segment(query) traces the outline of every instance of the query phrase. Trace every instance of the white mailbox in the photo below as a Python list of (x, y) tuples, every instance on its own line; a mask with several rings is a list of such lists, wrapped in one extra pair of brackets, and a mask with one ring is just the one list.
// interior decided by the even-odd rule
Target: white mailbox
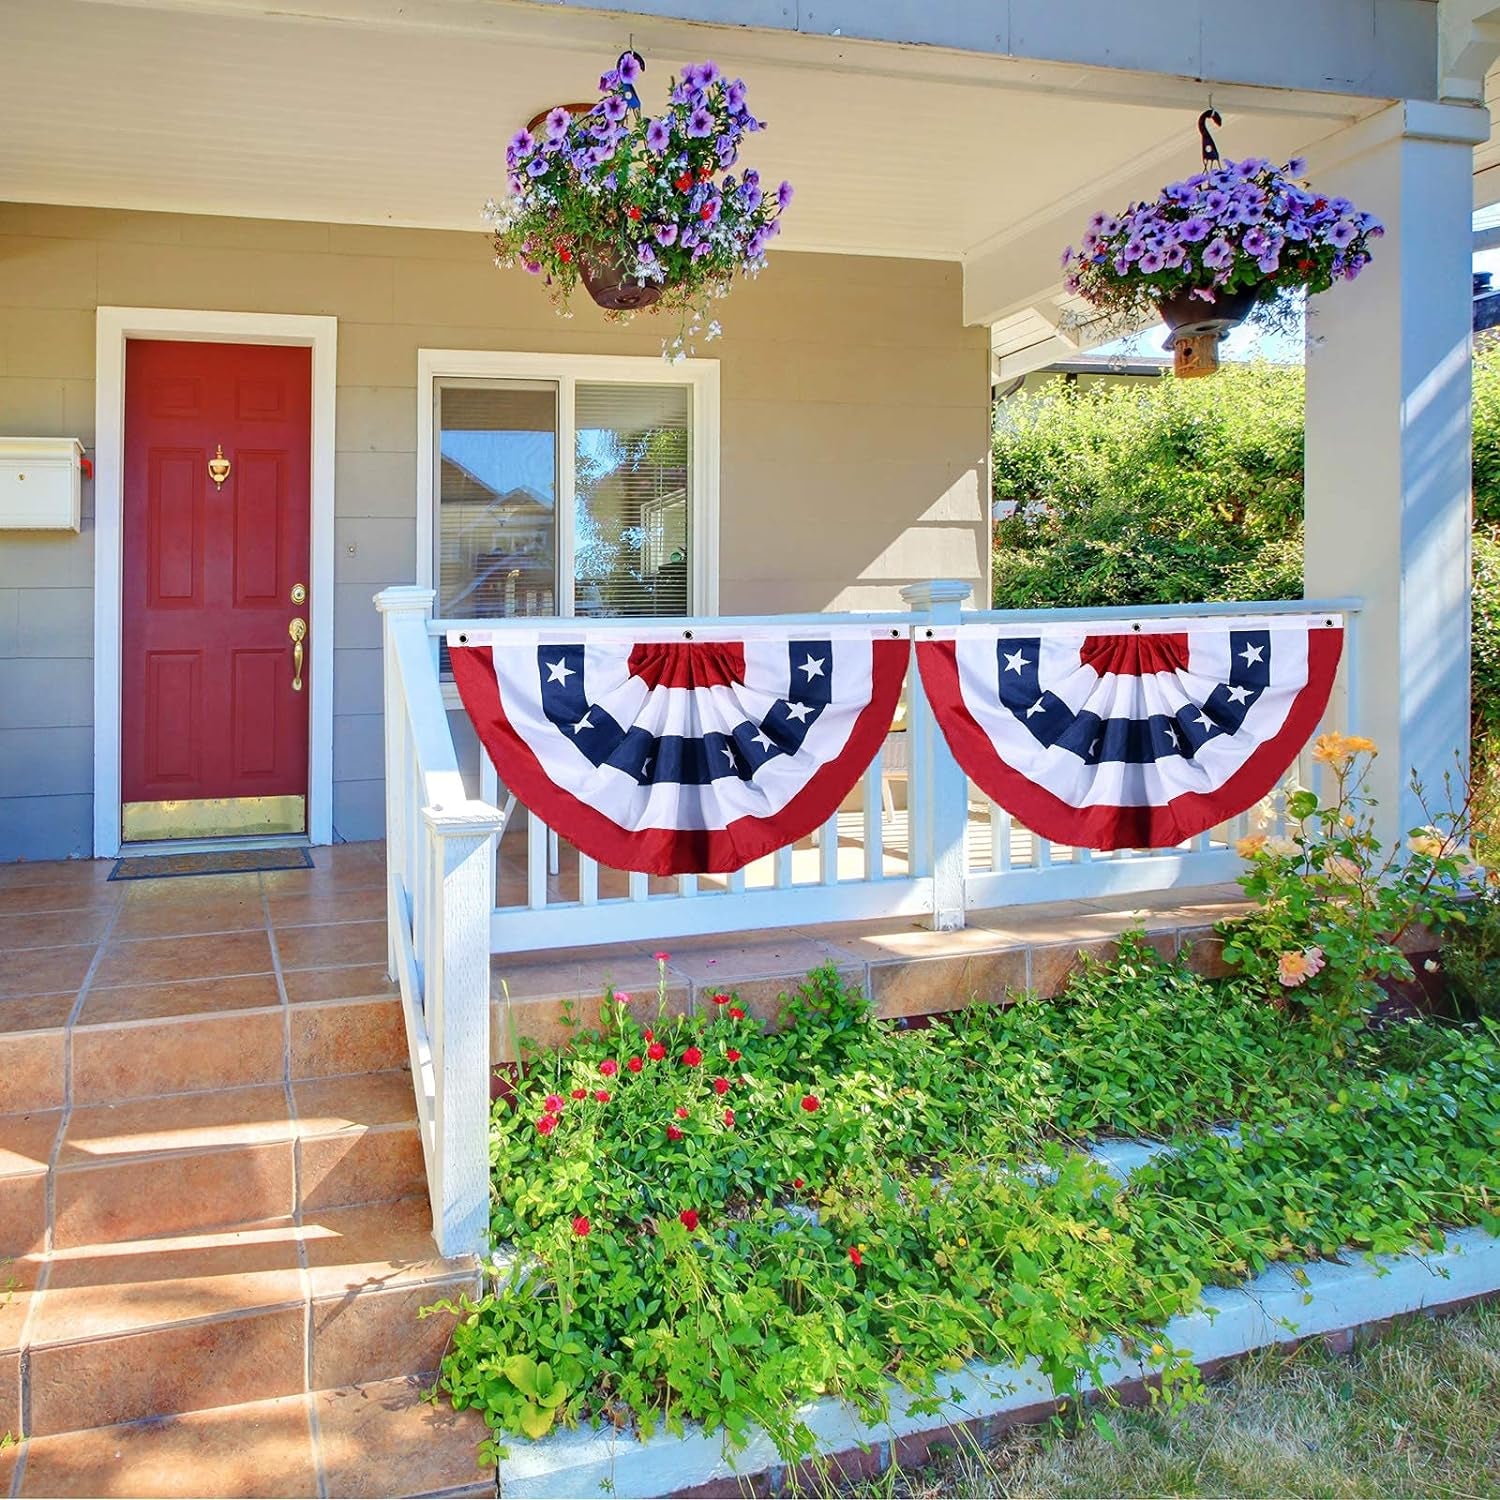
[(83, 448), (75, 438), (0, 438), (0, 529), (67, 529), (79, 531), (81, 523), (81, 487)]

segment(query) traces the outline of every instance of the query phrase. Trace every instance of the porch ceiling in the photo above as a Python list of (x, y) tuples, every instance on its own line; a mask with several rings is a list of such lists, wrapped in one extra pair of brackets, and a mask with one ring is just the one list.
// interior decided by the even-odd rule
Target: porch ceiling
[[(591, 97), (598, 71), (632, 38), (649, 59), (648, 101), (684, 61), (707, 54), (751, 80), (753, 106), (773, 127), (756, 142), (755, 161), (768, 176), (792, 178), (800, 191), (784, 242), (787, 248), (952, 259), (996, 255), (1034, 280), (1000, 299), (1016, 303), (1056, 279), (1056, 251), (1085, 207), (1194, 162), (1192, 119), (1208, 90), (1192, 80), (867, 42), (584, 13), (502, 0), (287, 0), (272, 13), (262, 0), (6, 0), (0, 8), (0, 52), (8, 64), (0, 104), (0, 198), (172, 211), (473, 229), (484, 197), (502, 187), (502, 143), (519, 123), (555, 101)], [(1343, 96), (1216, 87), (1227, 150), (1293, 149), (1376, 107), (1374, 102)]]

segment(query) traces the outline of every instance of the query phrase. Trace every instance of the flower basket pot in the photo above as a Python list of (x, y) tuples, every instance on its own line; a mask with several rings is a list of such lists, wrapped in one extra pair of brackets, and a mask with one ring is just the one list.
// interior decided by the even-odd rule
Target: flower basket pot
[(1220, 293), (1212, 304), (1184, 290), (1157, 301), (1158, 311), (1170, 330), (1166, 346), (1174, 355), (1174, 374), (1181, 378), (1211, 375), (1219, 368), (1218, 347), (1221, 340), (1245, 319), (1260, 297), (1260, 286), (1253, 286), (1232, 292)]
[(602, 308), (612, 311), (626, 311), (644, 308), (654, 304), (663, 292), (659, 284), (637, 280), (614, 249), (601, 245), (585, 245), (579, 247), (578, 260), (581, 279), (593, 301)]

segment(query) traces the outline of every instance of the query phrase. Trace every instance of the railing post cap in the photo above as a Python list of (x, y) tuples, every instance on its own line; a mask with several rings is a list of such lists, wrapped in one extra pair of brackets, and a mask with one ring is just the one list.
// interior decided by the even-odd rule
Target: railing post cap
[(972, 585), (962, 580), (948, 579), (937, 579), (908, 584), (901, 589), (901, 595), (911, 609), (923, 609), (944, 604), (961, 604), (970, 598), (973, 592)]
[(505, 820), (500, 810), (488, 803), (476, 799), (443, 805), (422, 807), (421, 814), (424, 824), (435, 834), (441, 837), (466, 836), (486, 836), (501, 829)]
[(430, 614), (437, 596), (434, 589), (411, 585), (398, 585), (385, 588), (372, 598), (375, 606), (380, 613), (413, 613)]

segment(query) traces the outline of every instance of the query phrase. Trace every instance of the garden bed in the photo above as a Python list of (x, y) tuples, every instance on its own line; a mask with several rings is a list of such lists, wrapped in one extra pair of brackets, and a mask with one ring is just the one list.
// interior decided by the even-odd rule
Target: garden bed
[(505, 1244), (490, 1295), (460, 1318), (442, 1382), (452, 1400), (485, 1411), (508, 1493), (657, 1493), (1051, 1402), (1147, 1378), (1170, 1404), (1194, 1398), (1202, 1361), (1494, 1290), (1500, 1283), (1492, 1230), (1500, 1130), (1500, 1045), (1491, 1029), (1406, 1021), (1362, 1037), (1310, 1024), (1236, 979), (1207, 980), (1129, 937), (1111, 964), (1086, 964), (1062, 1000), (974, 1006), (919, 1030), (877, 1020), (831, 970), (814, 973), (769, 1035), (727, 995), (695, 1018), (660, 1015), (657, 997), (608, 996), (598, 1023), (566, 1049), (532, 1053), (512, 1095), (496, 1105), (492, 1143), (496, 1240)]

